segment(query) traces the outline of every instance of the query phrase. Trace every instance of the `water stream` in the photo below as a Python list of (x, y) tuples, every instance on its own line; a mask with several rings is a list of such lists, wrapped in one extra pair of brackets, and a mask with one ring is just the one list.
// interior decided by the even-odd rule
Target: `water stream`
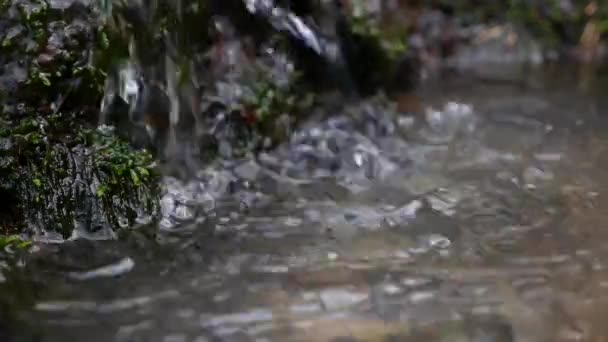
[[(603, 320), (608, 311), (607, 229), (608, 207), (604, 199), (608, 185), (608, 125), (601, 81), (580, 85), (574, 70), (561, 66), (528, 75), (520, 82), (454, 75), (425, 84), (414, 93), (398, 94), (390, 101), (381, 96), (364, 99), (339, 99), (300, 124), (288, 140), (255, 156), (220, 155), (215, 161), (190, 167), (189, 177), (172, 177), (169, 173), (163, 178), (162, 219), (157, 226), (142, 222), (113, 241), (72, 240), (59, 244), (39, 244), (26, 262), (0, 276), (1, 296), (12, 304), (14, 320), (6, 327), (0, 321), (0, 337), (4, 341), (145, 341), (182, 342), (225, 341), (475, 341), (606, 341), (608, 332)], [(168, 95), (173, 144), (193, 138), (176, 129), (185, 104), (175, 80), (163, 79)], [(321, 56), (322, 46), (297, 17), (270, 10), (275, 26), (305, 40)], [(140, 84), (125, 82), (135, 77), (123, 74), (115, 85), (108, 82), (109, 95), (136, 102)], [(176, 63), (164, 55), (163, 70), (170, 75)], [(396, 110), (414, 100), (415, 114)], [(139, 120), (133, 104), (130, 119)]]
[(608, 289), (604, 224), (608, 211), (602, 198), (608, 181), (604, 153), (608, 139), (599, 99), (572, 88), (572, 80), (549, 79), (540, 87), (485, 83), (461, 77), (419, 90), (427, 114), (414, 116), (393, 113), (383, 102), (370, 100), (350, 105), (301, 127), (288, 142), (257, 158), (217, 162), (200, 171), (197, 178), (186, 182), (167, 177), (164, 201), (165, 218), (159, 229), (142, 225), (117, 242), (72, 241), (59, 245), (42, 245), (19, 277), (9, 278), (12, 285), (35, 303), (18, 316), (31, 325), (22, 331), (42, 336), (35, 341), (541, 341), (600, 341), (607, 336), (603, 323)]

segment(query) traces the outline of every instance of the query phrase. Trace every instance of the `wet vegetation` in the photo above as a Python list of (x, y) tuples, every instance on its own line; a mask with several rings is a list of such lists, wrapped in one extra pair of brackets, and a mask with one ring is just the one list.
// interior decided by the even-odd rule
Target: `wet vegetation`
[(103, 85), (108, 64), (104, 64), (103, 53), (110, 48), (102, 25), (97, 25), (93, 9), (77, 3), (67, 8), (53, 7), (49, 1), (3, 1), (0, 22), (3, 32), (0, 57), (2, 64), (2, 127), (0, 131), (2, 142), (2, 200), (1, 229), (4, 235), (24, 232), (39, 234), (56, 233), (67, 238), (81, 225), (84, 231), (108, 231), (123, 219), (132, 224), (137, 214), (154, 214), (153, 203), (158, 195), (157, 180), (153, 161), (147, 151), (136, 151), (110, 131), (97, 130), (96, 126), (99, 104), (103, 95)]

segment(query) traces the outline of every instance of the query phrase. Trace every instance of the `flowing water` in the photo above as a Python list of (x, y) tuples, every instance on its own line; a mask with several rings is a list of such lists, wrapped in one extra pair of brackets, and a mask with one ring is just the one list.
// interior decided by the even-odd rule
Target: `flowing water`
[(121, 240), (109, 242), (72, 241), (59, 245), (42, 245), (27, 266), (4, 280), (16, 299), (33, 304), (17, 316), (27, 324), (13, 335), (39, 336), (36, 341), (603, 341), (608, 337), (604, 323), (608, 297), (605, 189), (608, 183), (605, 153), (608, 141), (602, 99), (576, 89), (574, 77), (552, 77), (536, 86), (485, 83), (458, 77), (419, 91), (427, 115), (410, 116), (395, 113), (380, 100), (352, 104), (300, 128), (290, 141), (257, 158), (213, 163), (188, 182), (167, 178), (160, 229), (141, 225)]
[[(0, 322), (1, 341), (162, 341), (166, 342), (245, 341), (608, 341), (608, 330), (603, 320), (608, 311), (608, 250), (606, 246), (608, 209), (604, 200), (608, 179), (606, 102), (602, 96), (602, 82), (581, 82), (572, 69), (560, 66), (519, 82), (455, 75), (396, 98), (400, 108), (421, 108), (411, 115), (381, 97), (358, 101), (338, 101), (299, 126), (288, 141), (256, 157), (221, 158), (195, 170), (187, 181), (167, 176), (163, 179), (162, 219), (158, 225), (138, 224), (116, 241), (74, 240), (59, 244), (38, 244), (27, 262), (0, 274), (1, 297), (13, 310), (10, 323)], [(273, 24), (305, 40), (315, 51), (321, 48), (299, 20), (286, 14)], [(292, 26), (280, 26), (284, 19)]]

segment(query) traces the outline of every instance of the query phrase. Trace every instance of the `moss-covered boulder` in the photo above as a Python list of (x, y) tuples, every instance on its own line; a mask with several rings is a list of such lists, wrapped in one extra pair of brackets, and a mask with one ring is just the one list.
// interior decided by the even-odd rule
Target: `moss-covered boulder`
[(158, 178), (152, 158), (147, 151), (133, 149), (110, 130), (96, 129), (99, 104), (102, 96), (105, 73), (114, 52), (109, 49), (108, 39), (95, 10), (76, 1), (67, 6), (46, 0), (0, 0), (0, 131), (0, 192), (2, 204), (0, 211), (0, 235), (24, 232), (60, 237), (97, 233), (94, 237), (111, 237), (116, 228), (134, 223), (137, 217), (150, 217), (155, 215), (158, 192)]
[(7, 147), (1, 151), (3, 183), (1, 190), (12, 201), (3, 206), (3, 233), (15, 233), (24, 228), (33, 228), (35, 233), (56, 232), (63, 235), (97, 233), (104, 237), (111, 237), (112, 229), (134, 223), (136, 218), (156, 212), (157, 176), (151, 155), (145, 151), (133, 151), (127, 143), (122, 141), (111, 132), (81, 128), (76, 136), (54, 135), (61, 124), (61, 116), (45, 117), (38, 116), (23, 119), (13, 127), (3, 130), (0, 135)]

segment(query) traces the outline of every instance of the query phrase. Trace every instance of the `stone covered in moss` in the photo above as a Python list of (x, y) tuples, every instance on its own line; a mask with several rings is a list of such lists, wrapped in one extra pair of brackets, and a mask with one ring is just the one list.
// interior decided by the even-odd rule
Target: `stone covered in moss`
[(60, 133), (63, 119), (59, 114), (45, 118), (41, 116), (25, 118), (13, 127), (3, 129), (0, 134), (4, 147), (0, 154), (0, 171), (3, 180), (0, 189), (5, 195), (2, 215), (3, 233), (15, 233), (26, 226), (39, 229), (58, 232), (65, 236), (71, 234), (76, 227), (80, 233), (95, 232), (111, 233), (111, 228), (134, 222), (137, 216), (156, 212), (157, 176), (151, 155), (145, 151), (133, 151), (127, 143), (119, 139), (110, 132), (81, 129), (79, 134), (72, 137)]
[(33, 112), (45, 115), (59, 111), (72, 112), (84, 118), (84, 114), (94, 115), (101, 94), (104, 75), (102, 66), (94, 65), (94, 53), (103, 43), (103, 31), (98, 28), (96, 17), (93, 11), (78, 2), (67, 8), (53, 8), (47, 0), (3, 0), (0, 18), (0, 64), (0, 80), (5, 86), (6, 91), (3, 95), (3, 115), (29, 115)]
[(136, 151), (109, 131), (96, 130), (98, 108), (102, 95), (106, 69), (112, 58), (106, 35), (94, 10), (76, 1), (65, 7), (59, 6), (64, 2), (51, 2), (47, 0), (0, 0), (0, 82), (4, 91), (0, 94), (0, 196), (3, 202), (0, 211), (0, 235), (24, 231), (43, 234), (54, 231), (65, 237), (72, 235), (85, 235), (95, 232), (102, 237), (112, 236), (114, 228), (134, 223), (136, 216), (155, 214), (158, 177), (150, 154), (146, 150)]

